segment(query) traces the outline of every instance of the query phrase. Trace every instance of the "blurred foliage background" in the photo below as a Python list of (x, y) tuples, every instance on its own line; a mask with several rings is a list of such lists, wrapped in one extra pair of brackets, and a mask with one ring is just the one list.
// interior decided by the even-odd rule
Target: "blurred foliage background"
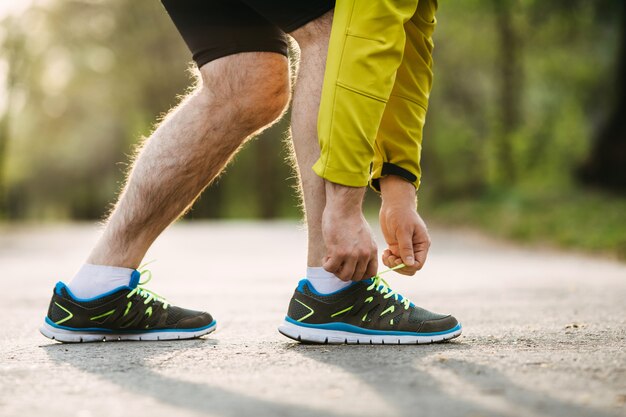
[[(622, 0), (552, 0), (467, 0), (462, 2), (440, 1), (435, 42), (435, 82), (424, 139), (424, 174), (419, 204), (426, 220), (445, 225), (479, 227), (506, 237), (604, 252), (626, 259), (626, 10)], [(36, 0), (21, 13), (6, 14), (0, 25), (0, 222), (100, 219), (114, 202), (136, 144), (151, 131), (156, 120), (178, 102), (193, 83), (189, 52), (158, 1), (102, 0)], [(294, 175), (289, 165), (288, 124), (286, 119), (246, 146), (224, 173), (199, 200), (186, 218), (297, 218), (299, 214)], [(374, 216), (378, 197), (372, 193), (366, 200), (367, 211)]]

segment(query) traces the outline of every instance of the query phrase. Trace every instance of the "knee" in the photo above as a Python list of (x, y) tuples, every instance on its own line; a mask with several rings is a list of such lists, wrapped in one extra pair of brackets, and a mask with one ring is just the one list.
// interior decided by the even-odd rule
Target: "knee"
[(213, 102), (218, 106), (224, 106), (232, 117), (234, 122), (244, 126), (253, 131), (271, 123), (280, 117), (288, 105), (290, 98), (290, 79), (288, 62), (286, 57), (275, 53), (259, 52), (261, 53), (248, 53), (235, 55), (227, 59), (215, 61), (216, 65), (211, 68), (202, 68), (202, 90), (211, 97)]
[(238, 114), (241, 119), (249, 121), (256, 129), (267, 125), (278, 119), (283, 113), (287, 107), (290, 100), (291, 93), (289, 68), (287, 58), (280, 56), (285, 61), (278, 65), (270, 66), (258, 68), (250, 72), (250, 76), (247, 80), (243, 80), (239, 93), (235, 96), (238, 109)]

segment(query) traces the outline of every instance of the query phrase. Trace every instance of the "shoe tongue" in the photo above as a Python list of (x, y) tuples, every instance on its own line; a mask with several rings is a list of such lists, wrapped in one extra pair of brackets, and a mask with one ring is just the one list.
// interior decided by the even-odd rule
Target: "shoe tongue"
[(135, 270), (132, 271), (130, 281), (128, 285), (131, 289), (135, 289), (138, 286), (140, 278), (141, 275), (139, 271)]

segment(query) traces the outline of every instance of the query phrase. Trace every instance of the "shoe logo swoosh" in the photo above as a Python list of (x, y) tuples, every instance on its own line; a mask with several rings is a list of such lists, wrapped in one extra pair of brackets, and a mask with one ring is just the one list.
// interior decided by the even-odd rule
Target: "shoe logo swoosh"
[(60, 308), (68, 314), (68, 316), (60, 320), (55, 322), (57, 325), (65, 322), (71, 319), (74, 315), (66, 308), (59, 304), (60, 303), (55, 302), (54, 304)]
[(303, 306), (307, 308), (309, 311), (310, 312), (296, 321), (300, 322), (304, 320), (314, 314), (314, 309), (313, 309), (301, 301), (296, 298), (294, 298), (295, 301), (299, 303)]

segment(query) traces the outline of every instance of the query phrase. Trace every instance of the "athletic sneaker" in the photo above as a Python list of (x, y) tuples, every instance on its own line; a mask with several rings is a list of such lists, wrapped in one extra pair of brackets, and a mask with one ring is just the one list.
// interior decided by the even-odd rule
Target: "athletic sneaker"
[[(142, 287), (152, 278), (148, 270), (140, 272), (135, 270), (131, 275), (129, 286), (123, 286), (94, 298), (84, 299), (77, 298), (64, 283), (60, 282), (56, 284), (45, 321), (39, 331), (46, 337), (62, 342), (83, 342), (133, 340), (167, 340), (196, 338), (213, 332), (217, 325), (210, 314), (173, 306), (156, 294)], [(141, 275), (148, 273), (148, 280), (139, 283)]]
[(380, 276), (355, 283), (334, 293), (324, 295), (317, 292), (306, 279), (301, 280), (291, 300), (286, 318), (279, 328), (280, 333), (297, 341), (313, 343), (382, 344), (422, 344), (445, 341), (459, 336), (462, 330), (461, 326), (453, 316), (433, 313), (416, 306), (407, 299), (389, 288), (388, 284)]

